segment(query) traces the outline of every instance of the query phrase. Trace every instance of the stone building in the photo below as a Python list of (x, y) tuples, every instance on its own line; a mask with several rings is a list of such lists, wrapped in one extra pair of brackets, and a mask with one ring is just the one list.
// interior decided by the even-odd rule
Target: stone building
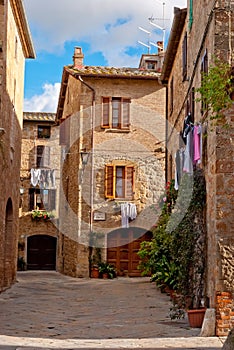
[(148, 238), (148, 230), (155, 224), (157, 215), (154, 207), (164, 190), (165, 130), (165, 90), (159, 81), (161, 65), (161, 53), (142, 58), (140, 68), (121, 68), (88, 66), (84, 66), (82, 50), (77, 47), (74, 53), (72, 65), (64, 67), (57, 113), (57, 120), (60, 124), (60, 142), (62, 149), (60, 208), (59, 228), (60, 232), (59, 270), (72, 276), (80, 277), (89, 275), (90, 265), (100, 253), (101, 258), (116, 266), (118, 275), (139, 276), (140, 272), (137, 268), (139, 261), (137, 254), (141, 241)]
[(0, 3), (0, 192), (1, 196), (0, 207), (0, 291), (8, 287), (15, 281), (16, 273), (18, 221), (19, 197), (20, 160), (21, 154), (21, 132), (23, 121), (23, 103), (24, 81), (24, 67), (26, 58), (35, 58), (34, 50), (30, 34), (22, 1), (1, 0)]
[(55, 113), (27, 112), (23, 112), (22, 146), (20, 180), (20, 200), (18, 252), (18, 268), (32, 270), (55, 270), (57, 267), (57, 258), (58, 244), (57, 246), (58, 232), (57, 228), (59, 205), (60, 165), (59, 128), (55, 123)]
[(193, 157), (193, 167), (203, 169), (205, 175), (207, 196), (206, 211), (207, 249), (205, 253), (207, 257), (205, 295), (208, 299), (208, 306), (216, 310), (216, 335), (221, 336), (227, 335), (228, 331), (234, 326), (234, 305), (233, 294), (234, 262), (233, 258), (234, 246), (234, 212), (233, 208), (234, 198), (233, 165), (233, 121), (234, 109), (232, 108), (224, 112), (224, 122), (230, 124), (228, 129), (223, 128), (221, 122), (215, 125), (211, 125), (210, 114), (203, 102), (197, 102), (198, 94), (196, 89), (201, 86), (202, 73), (207, 74), (210, 66), (214, 63), (214, 57), (233, 65), (234, 29), (234, 1), (219, 0), (213, 1), (200, 0), (195, 1), (188, 1), (188, 9), (181, 9), (175, 8), (175, 14), (161, 76), (162, 81), (167, 87), (167, 118), (168, 122), (167, 135), (166, 174), (168, 180), (174, 178), (175, 164), (175, 155), (182, 145), (180, 135), (184, 136), (185, 126), (192, 128), (201, 127), (203, 148), (198, 162)]

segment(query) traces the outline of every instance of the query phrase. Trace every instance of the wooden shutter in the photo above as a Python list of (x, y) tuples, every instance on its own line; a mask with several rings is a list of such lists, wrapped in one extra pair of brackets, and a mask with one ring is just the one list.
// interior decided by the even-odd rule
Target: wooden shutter
[(107, 97), (103, 97), (102, 104), (102, 127), (107, 128), (111, 127), (110, 126), (109, 117), (110, 103), (109, 105), (110, 99)]
[(193, 0), (190, 0), (189, 3), (189, 21), (188, 25), (190, 31), (191, 30), (193, 22)]
[(127, 166), (125, 170), (125, 179), (126, 183), (125, 187), (126, 193), (126, 198), (132, 199), (133, 198), (134, 176), (134, 167), (130, 166)]
[(50, 165), (50, 147), (46, 146), (44, 146), (41, 165), (43, 167), (49, 167)]
[(42, 162), (43, 163), (42, 157), (43, 157), (44, 146), (37, 146), (37, 167), (39, 167), (43, 166)]
[(123, 99), (122, 104), (122, 127), (125, 128), (129, 128), (130, 124), (130, 99)]
[(29, 191), (29, 211), (35, 210), (34, 209), (34, 201), (35, 193), (35, 189), (30, 188)]
[(106, 165), (105, 170), (105, 197), (108, 198), (114, 198), (115, 190), (115, 167), (112, 165)]
[(49, 195), (48, 202), (49, 206), (49, 210), (55, 210), (56, 208), (56, 190), (49, 190), (48, 197)]

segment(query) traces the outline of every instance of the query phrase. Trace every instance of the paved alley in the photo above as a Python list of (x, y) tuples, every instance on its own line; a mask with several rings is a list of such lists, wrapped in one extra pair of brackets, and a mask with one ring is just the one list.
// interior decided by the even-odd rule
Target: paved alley
[(26, 271), (18, 273), (18, 282), (11, 288), (0, 295), (0, 350), (65, 349), (136, 349), (167, 349), (210, 349), (214, 350), (222, 348), (222, 341), (217, 338), (202, 338), (198, 337), (200, 329), (190, 329), (186, 320), (170, 321), (169, 314), (170, 303), (169, 297), (156, 289), (155, 285), (149, 282), (149, 278), (118, 278), (113, 280), (91, 279), (75, 279), (53, 272)]

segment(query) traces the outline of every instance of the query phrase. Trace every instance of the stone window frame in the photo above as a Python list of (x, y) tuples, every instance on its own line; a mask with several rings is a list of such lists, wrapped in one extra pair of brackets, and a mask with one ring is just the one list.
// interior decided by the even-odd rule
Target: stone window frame
[[(124, 164), (121, 162), (113, 162), (105, 165), (105, 198), (114, 199), (123, 199), (132, 200), (134, 199), (135, 177), (135, 172), (136, 168), (134, 164), (130, 163), (131, 164)], [(118, 194), (116, 187), (118, 186), (117, 181), (121, 181), (120, 188), (123, 192)], [(118, 176), (118, 171), (122, 171), (122, 176)]]
[[(131, 99), (127, 97), (111, 97), (103, 96), (102, 99), (102, 122), (101, 124), (102, 128), (108, 129), (119, 130), (129, 130), (130, 128), (130, 107)], [(117, 120), (115, 123), (115, 120), (117, 116)]]
[(41, 145), (37, 145), (36, 148), (36, 164), (37, 168), (45, 167), (49, 167), (50, 165), (50, 148), (49, 146)]
[(29, 212), (38, 208), (40, 210), (55, 210), (56, 208), (56, 190), (54, 189), (47, 189), (33, 188), (29, 188), (29, 193), (28, 191), (29, 197)]
[(38, 139), (42, 139), (46, 138), (47, 139), (51, 137), (51, 126), (49, 125), (42, 125), (38, 124), (37, 127), (37, 135)]

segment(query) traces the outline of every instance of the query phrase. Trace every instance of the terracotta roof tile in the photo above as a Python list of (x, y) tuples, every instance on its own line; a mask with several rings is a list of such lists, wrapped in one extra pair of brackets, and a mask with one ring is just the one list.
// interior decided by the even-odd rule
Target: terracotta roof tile
[(55, 113), (39, 112), (24, 112), (23, 115), (23, 120), (28, 121), (32, 121), (55, 122), (56, 115)]
[(140, 78), (158, 78), (160, 77), (160, 73), (153, 71), (148, 70), (144, 70), (137, 68), (120, 68), (101, 66), (77, 66), (75, 67), (72, 65), (68, 66), (66, 66), (66, 70), (67, 69), (69, 73), (74, 74), (72, 75), (78, 74), (82, 76), (89, 76), (118, 77)]

